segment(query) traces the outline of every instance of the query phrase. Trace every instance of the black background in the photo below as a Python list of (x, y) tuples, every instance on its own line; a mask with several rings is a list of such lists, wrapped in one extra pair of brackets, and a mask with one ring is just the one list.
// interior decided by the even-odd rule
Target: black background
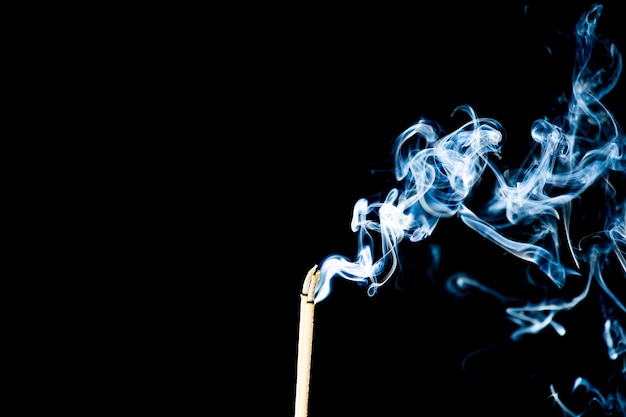
[[(216, 86), (231, 93), (220, 105), (236, 115), (227, 131), (214, 138), (222, 144), (214, 159), (223, 163), (212, 178), (229, 192), (227, 198), (212, 188), (216, 209), (232, 216), (231, 228), (222, 223), (222, 213), (211, 217), (223, 229), (224, 240), (210, 237), (226, 258), (208, 260), (228, 267), (224, 277), (235, 289), (214, 296), (222, 302), (210, 325), (222, 331), (212, 344), (237, 353), (218, 385), (233, 394), (230, 406), (236, 409), (248, 399), (259, 413), (281, 416), (293, 414), (300, 286), (307, 270), (331, 254), (355, 256), (357, 241), (350, 229), (352, 207), (359, 198), (377, 199), (394, 186), (390, 156), (394, 138), (421, 117), (434, 120), (450, 132), (466, 120), (450, 116), (456, 106), (470, 104), (480, 117), (496, 118), (505, 128), (502, 166), (518, 166), (529, 150), (532, 121), (562, 114), (557, 98), (570, 92), (574, 54), (573, 27), (593, 2), (442, 2), (414, 3), (396, 8), (374, 4), (349, 7), (310, 5), (271, 8), (245, 9), (246, 20), (222, 36), (224, 41), (237, 31), (232, 61), (215, 64), (232, 70), (232, 79), (216, 79)], [(566, 337), (559, 337), (550, 329), (513, 343), (508, 337), (515, 326), (505, 318), (496, 300), (480, 293), (457, 299), (445, 290), (445, 278), (462, 270), (488, 283), (496, 282), (514, 293), (525, 279), (526, 264), (500, 252), (454, 218), (442, 221), (428, 242), (401, 244), (402, 273), (372, 298), (355, 284), (337, 279), (331, 296), (317, 305), (310, 398), (310, 416), (403, 416), (408, 415), (561, 416), (550, 396), (550, 383), (565, 393), (577, 376), (608, 377), (610, 369), (601, 337), (602, 321), (594, 304), (564, 315), (564, 323), (577, 323)], [(620, 6), (606, 2), (596, 33), (615, 42), (620, 51), (626, 49)], [(605, 100), (619, 121), (625, 118), (623, 79)], [(444, 248), (441, 269), (431, 277), (427, 275), (429, 244)], [(219, 355), (211, 357), (218, 369)]]
[[(53, 110), (20, 124), (42, 128), (46, 163), (31, 172), (29, 164), (16, 173), (29, 172), (43, 190), (24, 186), (24, 193), (35, 198), (19, 228), (33, 221), (22, 237), (42, 250), (20, 264), (28, 272), (34, 263), (44, 271), (23, 281), (29, 285), (27, 300), (10, 311), (33, 319), (19, 328), (17, 372), (8, 378), (22, 406), (93, 414), (93, 410), (157, 412), (173, 415), (293, 415), (300, 293), (306, 271), (332, 253), (354, 258), (358, 243), (350, 228), (353, 205), (359, 199), (377, 200), (394, 187), (390, 149), (397, 136), (423, 116), (452, 131), (467, 119), (450, 115), (458, 105), (471, 105), (480, 117), (496, 118), (506, 129), (500, 168), (517, 167), (530, 150), (529, 127), (536, 119), (561, 115), (558, 96), (569, 94), (575, 53), (571, 30), (593, 2), (511, 0), (496, 2), (413, 2), (402, 5), (244, 4), (153, 5), (63, 13), (71, 23), (51, 19), (50, 37), (32, 32), (41, 51), (23, 47), (30, 85), (20, 100)], [(446, 291), (446, 278), (462, 271), (511, 295), (525, 295), (526, 264), (484, 241), (455, 218), (443, 219), (429, 239), (419, 243), (402, 242), (400, 273), (372, 298), (356, 284), (338, 279), (330, 296), (317, 305), (310, 393), (310, 417), (412, 415), (561, 416), (548, 394), (550, 383), (566, 395), (576, 377), (584, 376), (601, 386), (614, 384), (615, 366), (606, 358), (597, 288), (581, 306), (559, 317), (570, 331), (561, 338), (550, 329), (514, 343), (508, 338), (516, 326), (505, 318), (498, 300), (477, 291), (461, 299)], [(623, 6), (619, 0), (607, 2), (596, 31), (626, 51)], [(626, 123), (624, 79), (604, 100), (622, 126)], [(441, 268), (431, 271), (430, 244), (442, 249)]]

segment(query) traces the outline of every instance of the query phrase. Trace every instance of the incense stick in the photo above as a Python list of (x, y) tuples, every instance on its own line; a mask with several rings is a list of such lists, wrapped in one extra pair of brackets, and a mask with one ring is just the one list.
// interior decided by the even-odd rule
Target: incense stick
[(308, 414), (309, 388), (312, 352), (314, 314), (315, 303), (314, 302), (314, 294), (318, 279), (320, 274), (316, 265), (310, 269), (305, 278), (301, 294), (299, 332), (297, 360), (297, 374), (296, 387), (295, 410), (295, 417), (306, 417)]

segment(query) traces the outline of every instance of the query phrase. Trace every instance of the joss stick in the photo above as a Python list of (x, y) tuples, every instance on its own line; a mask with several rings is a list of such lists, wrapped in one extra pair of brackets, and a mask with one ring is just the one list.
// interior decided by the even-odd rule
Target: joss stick
[(315, 302), (314, 304), (315, 289), (320, 275), (316, 265), (310, 269), (305, 278), (300, 298), (300, 311), (299, 332), (297, 362), (297, 372), (295, 406), (295, 417), (304, 417), (308, 416), (309, 387), (311, 368), (314, 315)]

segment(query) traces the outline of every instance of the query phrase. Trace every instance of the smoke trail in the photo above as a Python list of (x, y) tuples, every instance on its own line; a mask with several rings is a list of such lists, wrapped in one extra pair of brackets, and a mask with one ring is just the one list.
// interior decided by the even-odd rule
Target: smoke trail
[[(572, 89), (566, 114), (555, 120), (536, 120), (529, 131), (534, 147), (519, 168), (501, 171), (497, 164), (502, 148), (502, 126), (493, 119), (478, 117), (471, 106), (459, 106), (454, 113), (463, 112), (470, 120), (448, 135), (434, 122), (422, 118), (397, 137), (392, 149), (395, 163), (395, 176), (399, 186), (390, 190), (382, 201), (370, 202), (362, 198), (354, 205), (351, 228), (358, 235), (358, 249), (354, 261), (342, 255), (329, 255), (321, 264), (315, 302), (322, 302), (331, 292), (333, 278), (341, 277), (366, 287), (371, 296), (395, 274), (399, 263), (398, 246), (405, 238), (415, 243), (428, 238), (442, 219), (458, 216), (466, 226), (502, 249), (533, 266), (549, 280), (557, 291), (564, 288), (575, 278), (576, 295), (564, 298), (562, 294), (531, 303), (509, 305), (505, 310), (508, 318), (519, 327), (510, 336), (514, 340), (550, 327), (563, 336), (567, 330), (557, 319), (560, 313), (574, 308), (587, 298), (592, 286), (599, 289), (604, 326), (601, 330), (610, 360), (623, 363), (616, 373), (618, 380), (626, 379), (626, 333), (624, 329), (626, 276), (626, 157), (626, 138), (610, 110), (600, 101), (616, 84), (622, 69), (621, 55), (613, 44), (597, 36), (595, 30), (603, 6), (595, 5), (580, 18), (575, 31), (577, 44), (572, 76)], [(593, 397), (588, 406), (599, 405), (607, 414), (625, 411), (626, 405), (624, 394), (617, 389), (614, 394), (604, 395), (588, 381), (580, 376), (571, 392), (584, 390)], [(475, 186), (487, 175), (492, 176), (495, 184), (489, 202), (473, 211), (467, 203)], [(493, 295), (509, 300), (468, 277), (456, 277), (449, 288), (471, 285)], [(577, 413), (571, 410), (559, 396), (555, 387), (551, 387), (553, 398), (566, 415), (581, 416), (586, 410)], [(599, 197), (605, 202), (598, 212), (586, 213), (590, 208), (585, 202)], [(582, 219), (603, 218), (600, 226), (588, 221), (581, 227)], [(377, 245), (374, 233), (380, 238)]]
[[(468, 105), (455, 110), (467, 113), (472, 120), (450, 134), (440, 137), (438, 133), (439, 127), (423, 118), (400, 135), (393, 145), (396, 167), (396, 180), (405, 182), (402, 191), (394, 187), (388, 194), (383, 202), (368, 203), (365, 199), (359, 200), (354, 207), (351, 229), (359, 235), (358, 255), (354, 263), (341, 255), (330, 255), (320, 265), (320, 282), (317, 287), (316, 302), (322, 301), (331, 291), (331, 278), (339, 276), (368, 286), (370, 296), (394, 274), (398, 263), (397, 245), (406, 237), (415, 243), (430, 236), (440, 219), (453, 216), (463, 207), (463, 203), (487, 166), (489, 153), (498, 153), (502, 136), (499, 123), (490, 119), (479, 119)], [(374, 242), (371, 231), (377, 232), (381, 237), (381, 257), (374, 262), (375, 253)], [(378, 214), (378, 221), (370, 220), (370, 213)]]

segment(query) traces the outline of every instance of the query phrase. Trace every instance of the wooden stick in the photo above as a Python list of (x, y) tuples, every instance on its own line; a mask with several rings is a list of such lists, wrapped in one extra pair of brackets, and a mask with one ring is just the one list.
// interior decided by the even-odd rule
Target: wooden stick
[(297, 364), (296, 396), (295, 401), (295, 417), (304, 417), (308, 416), (309, 387), (311, 368), (312, 351), (314, 316), (314, 310), (315, 304), (314, 302), (315, 290), (320, 273), (316, 265), (310, 269), (305, 278), (301, 295), (300, 310), (299, 335), (298, 343)]

